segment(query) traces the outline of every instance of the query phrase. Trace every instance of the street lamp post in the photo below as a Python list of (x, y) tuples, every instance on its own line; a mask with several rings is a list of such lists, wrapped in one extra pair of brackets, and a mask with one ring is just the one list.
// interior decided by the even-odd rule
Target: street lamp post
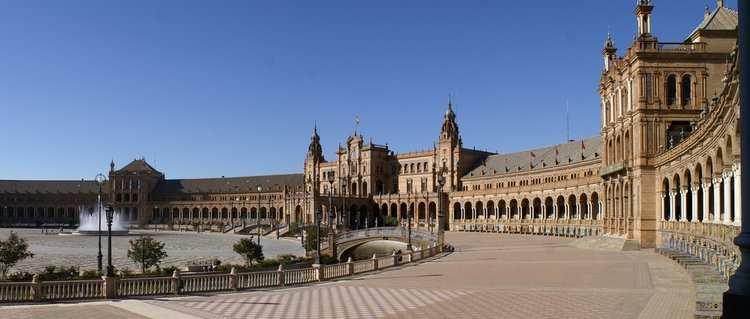
[[(407, 223), (408, 237), (408, 241), (406, 251), (411, 252), (412, 250), (412, 242), (411, 229), (412, 227), (411, 216), (413, 213), (413, 209), (414, 209), (413, 205), (409, 204), (410, 207), (407, 207)], [(409, 189), (407, 197), (407, 202), (409, 202), (409, 198), (411, 194), (411, 189)]]
[(329, 227), (334, 228), (333, 226), (335, 223), (335, 214), (333, 208), (333, 204), (332, 200), (333, 194), (333, 188), (334, 176), (331, 171), (327, 174), (327, 178), (329, 183), (329, 223)]
[(259, 246), (261, 244), (261, 240), (260, 219), (260, 215), (261, 197), (262, 187), (263, 186), (259, 185), (257, 186), (258, 196), (257, 195), (258, 208), (256, 214), (256, 218), (257, 238), (257, 242)]
[[(742, 202), (741, 209), (741, 232), (733, 241), (739, 247), (741, 259), (739, 267), (729, 280), (729, 290), (723, 294), (723, 318), (744, 318), (750, 311), (750, 205)], [(750, 0), (738, 0), (739, 20), (739, 37), (738, 64), (739, 68), (740, 114), (746, 114), (740, 117), (740, 127), (746, 130), (750, 127), (750, 117), (746, 116), (750, 111), (750, 82), (750, 67), (748, 63), (750, 59), (750, 20)], [(745, 199), (750, 198), (750, 172), (741, 172), (741, 194), (740, 198)], [(750, 167), (750, 152), (744, 151), (740, 155), (741, 159), (740, 167)], [(744, 130), (741, 140), (741, 149), (750, 150), (750, 138)]]
[(269, 210), (268, 208), (267, 215), (266, 219), (271, 219), (269, 223), (272, 227), (276, 227), (277, 229), (277, 240), (278, 238), (278, 228), (276, 222), (276, 217), (278, 213), (274, 209), (274, 214), (273, 218), (269, 217), (272, 206), (272, 199), (270, 194), (268, 197)]
[(438, 182), (439, 186), (438, 191), (438, 213), (436, 227), (439, 229), (437, 230), (438, 236), (438, 247), (443, 247), (444, 243), (444, 230), (443, 219), (444, 221), (443, 200), (442, 198), (443, 194), (443, 188), (446, 181), (444, 176), (441, 173), (438, 177)]
[(113, 207), (108, 205), (106, 208), (106, 216), (108, 236), (108, 245), (107, 252), (108, 250), (107, 262), (107, 266), (105, 275), (110, 278), (113, 274), (112, 257), (112, 245), (111, 228), (113, 220), (113, 215), (114, 211)]
[(319, 265), (320, 265), (320, 251), (321, 247), (320, 242), (320, 216), (321, 214), (320, 209), (315, 209), (316, 229), (316, 251), (314, 264)]
[(97, 203), (98, 207), (97, 206), (98, 214), (98, 234), (97, 232), (98, 240), (97, 268), (99, 274), (103, 273), (102, 259), (103, 259), (102, 251), (101, 224), (101, 218), (102, 202), (101, 204), (102, 186), (105, 181), (106, 181), (106, 177), (100, 173), (96, 175), (95, 180), (98, 185), (98, 199)]

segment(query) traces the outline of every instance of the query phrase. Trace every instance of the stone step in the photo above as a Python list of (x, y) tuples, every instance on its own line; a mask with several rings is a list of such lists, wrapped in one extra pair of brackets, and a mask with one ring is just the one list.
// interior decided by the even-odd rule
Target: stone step
[(696, 307), (695, 318), (721, 318), (722, 294), (726, 291), (728, 287), (726, 282), (716, 268), (704, 261), (700, 258), (686, 253), (665, 248), (656, 248), (655, 252), (675, 261), (681, 266), (687, 270), (695, 286), (696, 292)]

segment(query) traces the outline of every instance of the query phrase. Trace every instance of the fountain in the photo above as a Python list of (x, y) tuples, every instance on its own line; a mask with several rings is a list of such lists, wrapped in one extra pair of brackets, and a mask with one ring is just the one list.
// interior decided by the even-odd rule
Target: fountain
[[(97, 197), (97, 202), (94, 208), (88, 210), (82, 206), (79, 209), (79, 227), (71, 234), (78, 235), (99, 235), (99, 229), (101, 229), (102, 236), (107, 234), (107, 228), (106, 213), (99, 197)], [(121, 218), (122, 215), (119, 209), (114, 210), (111, 229), (112, 235), (125, 235), (129, 234), (129, 230)]]

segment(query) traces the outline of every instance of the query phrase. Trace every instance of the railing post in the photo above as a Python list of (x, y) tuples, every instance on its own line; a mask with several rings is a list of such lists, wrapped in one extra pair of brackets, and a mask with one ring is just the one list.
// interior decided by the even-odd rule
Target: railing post
[(232, 267), (229, 274), (230, 278), (230, 288), (234, 291), (238, 291), (238, 277), (237, 272), (235, 267)]
[(116, 277), (112, 276), (108, 276), (104, 275), (106, 276), (102, 276), (103, 284), (104, 285), (102, 293), (103, 295), (102, 297), (106, 299), (112, 299), (116, 298)]
[(314, 264), (313, 266), (315, 273), (315, 277), (317, 281), (322, 281), (324, 280), (324, 276), (323, 265), (321, 264)]
[(377, 271), (379, 269), (378, 260), (376, 254), (374, 253), (371, 260), (372, 260), (373, 266), (373, 270)]
[(347, 267), (347, 271), (349, 277), (350, 276), (354, 275), (354, 265), (351, 257), (349, 257), (346, 263)]
[(178, 295), (181, 293), (181, 278), (179, 269), (175, 269), (172, 276), (171, 281), (171, 289), (173, 294)]
[(42, 300), (41, 289), (41, 280), (40, 282), (39, 274), (34, 274), (32, 278), (31, 295), (31, 300), (37, 302)]
[(277, 270), (278, 274), (278, 285), (281, 286), (285, 286), (285, 272), (283, 266), (283, 264), (280, 264)]

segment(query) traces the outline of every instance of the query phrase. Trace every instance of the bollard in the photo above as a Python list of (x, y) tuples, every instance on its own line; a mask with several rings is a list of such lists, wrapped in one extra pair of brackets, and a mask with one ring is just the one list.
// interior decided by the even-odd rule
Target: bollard
[(373, 270), (377, 271), (379, 269), (378, 260), (376, 254), (373, 254), (372, 259), (371, 259), (373, 263)]
[(397, 256), (395, 249), (392, 254), (393, 261), (393, 265), (396, 266), (399, 264), (398, 254)]
[(175, 269), (172, 276), (171, 281), (172, 294), (179, 295), (181, 292), (181, 282), (180, 273), (178, 269)]
[(235, 291), (239, 291), (238, 278), (237, 272), (235, 267), (232, 267), (229, 274), (230, 278), (230, 289), (234, 290)]

